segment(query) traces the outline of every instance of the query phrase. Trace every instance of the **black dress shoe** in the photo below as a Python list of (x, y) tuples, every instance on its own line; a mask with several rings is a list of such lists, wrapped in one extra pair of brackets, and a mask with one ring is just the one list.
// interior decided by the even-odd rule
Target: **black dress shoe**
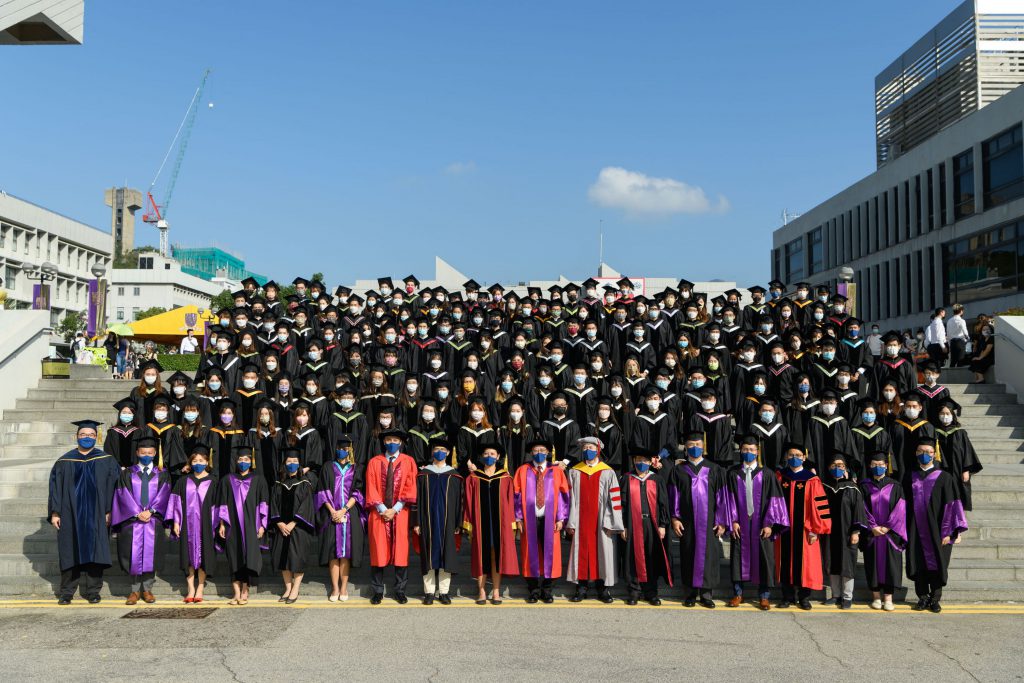
[(911, 607), (912, 611), (925, 611), (929, 606), (930, 600), (927, 598), (919, 598), (918, 602), (913, 606)]
[(785, 609), (790, 608), (793, 604), (791, 601), (784, 599), (776, 605), (776, 609)]
[(61, 596), (58, 600), (58, 605), (70, 605), (72, 601), (72, 598), (68, 596)]
[(939, 602), (930, 602), (928, 607), (928, 611), (936, 614), (941, 612), (942, 608)]
[(545, 604), (551, 604), (555, 601), (554, 600), (553, 596), (549, 594), (542, 596), (542, 602)]
[(807, 599), (803, 599), (798, 602), (799, 608), (803, 610), (808, 611), (812, 609), (811, 602)]
[(370, 604), (377, 605), (381, 604), (383, 597), (383, 593), (374, 593), (370, 600)]
[(438, 601), (443, 605), (450, 605), (452, 601), (449, 594), (442, 594), (438, 597)]
[(605, 590), (600, 594), (598, 598), (602, 603), (607, 604), (611, 604), (615, 601), (613, 597), (609, 591)]
[(628, 598), (624, 600), (625, 604), (630, 606), (634, 606), (638, 604), (638, 601), (634, 598)]
[(586, 598), (586, 591), (579, 588), (577, 588), (573, 595), (569, 599), (570, 602), (580, 602)]
[(844, 599), (841, 602), (841, 608), (847, 610), (852, 609), (852, 600), (848, 600)]
[(683, 605), (686, 607), (695, 607), (697, 603), (696, 599), (694, 598), (687, 598), (683, 601)]
[(703, 607), (709, 609), (715, 609), (715, 603), (712, 599), (704, 598), (699, 599), (699, 604)]
[(662, 602), (659, 597), (648, 598), (648, 603), (652, 606), (661, 606)]
[(423, 597), (422, 603), (425, 605), (429, 605), (433, 604), (434, 600), (434, 596), (432, 595), (428, 595)]
[(527, 598), (526, 600), (528, 604), (535, 604), (537, 603), (539, 599), (539, 595), (531, 593)]
[(101, 597), (97, 595), (89, 598), (88, 599), (88, 603), (91, 604), (97, 604), (101, 602)]
[(409, 601), (404, 593), (396, 593), (395, 597), (395, 601), (399, 604), (405, 604)]

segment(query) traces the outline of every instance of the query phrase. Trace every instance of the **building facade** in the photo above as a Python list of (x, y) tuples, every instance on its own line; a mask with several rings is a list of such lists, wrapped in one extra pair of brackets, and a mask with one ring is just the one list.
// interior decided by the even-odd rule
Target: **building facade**
[(45, 263), (52, 263), (56, 268), (53, 279), (45, 283), (50, 288), (51, 323), (56, 325), (66, 313), (87, 311), (89, 301), (88, 288), (94, 265), (108, 271), (111, 264), (112, 238), (109, 233), (41, 207), (22, 199), (0, 192), (0, 271), (9, 306), (25, 309), (33, 307), (33, 287), (40, 280), (30, 278), (22, 267), (27, 261), (39, 268)]
[(135, 236), (135, 214), (142, 206), (143, 199), (142, 194), (139, 190), (125, 187), (108, 188), (104, 194), (105, 204), (111, 208), (111, 231), (114, 247), (114, 253), (120, 256), (129, 252), (134, 248)]
[[(194, 304), (200, 308), (209, 308), (212, 298), (224, 290), (224, 286), (184, 272), (180, 264), (173, 259), (165, 258), (155, 251), (139, 254), (138, 268), (111, 270), (107, 309), (108, 323), (133, 322), (140, 311), (156, 307), (168, 310)], [(237, 287), (238, 282), (230, 283)]]
[[(934, 308), (962, 302), (972, 312), (996, 312), (1024, 304), (1024, 151), (1021, 132), (1024, 125), (1024, 88), (1016, 88), (883, 163), (878, 170), (774, 232), (771, 262), (773, 276), (791, 285), (799, 281), (836, 285), (841, 267), (852, 268), (857, 286), (857, 315), (890, 327), (923, 327)], [(998, 3), (1002, 6), (1014, 5), (1024, 16), (1024, 0)], [(1023, 42), (1016, 42), (1007, 49), (1024, 50)]]
[(78, 45), (83, 42), (84, 30), (85, 0), (4, 0), (0, 5), (0, 45)]

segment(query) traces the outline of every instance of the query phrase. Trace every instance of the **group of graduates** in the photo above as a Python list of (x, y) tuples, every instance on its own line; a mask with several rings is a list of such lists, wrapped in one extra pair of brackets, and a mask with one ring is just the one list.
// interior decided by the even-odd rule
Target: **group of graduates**
[[(571, 540), (566, 571), (577, 601), (593, 595), (607, 603), (621, 573), (631, 605), (642, 599), (657, 605), (659, 581), (684, 585), (685, 604), (713, 607), (725, 536), (729, 537), (733, 607), (741, 604), (747, 583), (757, 588), (757, 607), (768, 610), (771, 588), (781, 586), (782, 605), (810, 609), (809, 592), (822, 589), (827, 574), (836, 606), (850, 607), (857, 554), (861, 551), (875, 609), (892, 610), (892, 592), (901, 585), (904, 556), (919, 599), (914, 609), (938, 611), (951, 551), (967, 527), (971, 475), (982, 468), (936, 365), (915, 366), (897, 333), (884, 334), (882, 355), (874, 358), (863, 338), (867, 325), (847, 313), (845, 296), (797, 282), (789, 299), (781, 281), (749, 288), (750, 304), (735, 288), (709, 301), (686, 279), (650, 298), (635, 294), (628, 278), (600, 291), (596, 280), (518, 294), (468, 281), (460, 292), (424, 287), (411, 275), (397, 289), (387, 276), (364, 295), (296, 277), (294, 294), (281, 301), (277, 283), (248, 280), (206, 335), (199, 371), (163, 379), (156, 360), (140, 367), (140, 384), (121, 402), (101, 449), (95, 447), (97, 422), (82, 421), (78, 447), (57, 461), (51, 481), (51, 519), (59, 529), (62, 574), (61, 601), (68, 602), (83, 571), (92, 581), (102, 558), (103, 513), (118, 534), (119, 561), (132, 578), (130, 601), (150, 601), (166, 526), (179, 541), (181, 564), (188, 577), (187, 602), (200, 602), (218, 551), (226, 555), (234, 586), (233, 604), (244, 604), (263, 570), (263, 548), (285, 580), (282, 602), (295, 602), (314, 545), (321, 565), (330, 567), (331, 601), (346, 601), (348, 574), (369, 546), (373, 604), (384, 598), (384, 568), (395, 567), (394, 598), (405, 603), (410, 549), (419, 553), (426, 602), (448, 603), (456, 553), (468, 538), (479, 603), (501, 603), (501, 577), (524, 576), (530, 602), (552, 602), (552, 582), (563, 574), (562, 540)], [(80, 528), (76, 521), (89, 502), (99, 516)], [(80, 500), (83, 477), (97, 487), (90, 500)], [(679, 539), (678, 561), (669, 541)]]

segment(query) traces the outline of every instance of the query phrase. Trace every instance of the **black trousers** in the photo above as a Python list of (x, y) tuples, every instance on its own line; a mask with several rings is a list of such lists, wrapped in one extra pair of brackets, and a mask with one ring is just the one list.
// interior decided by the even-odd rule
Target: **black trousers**
[(931, 344), (927, 346), (927, 351), (931, 361), (933, 361), (941, 368), (945, 361), (945, 353), (941, 344)]
[(888, 583), (869, 587), (873, 592), (879, 592), (886, 595), (892, 595), (894, 591), (894, 584), (890, 583)]
[(646, 599), (650, 599), (658, 596), (658, 580), (644, 582), (640, 582), (630, 577), (627, 581), (627, 590), (630, 597), (636, 599), (642, 595)]
[(784, 600), (791, 602), (798, 600), (805, 600), (809, 599), (811, 593), (811, 589), (803, 587), (796, 587), (791, 584), (783, 584), (781, 587)]
[(61, 597), (72, 598), (79, 586), (83, 573), (85, 574), (85, 580), (81, 587), (81, 596), (86, 599), (99, 596), (102, 585), (102, 578), (104, 569), (102, 565), (88, 563), (90, 564), (77, 565), (67, 570), (61, 572), (61, 580), (59, 592)]
[(710, 600), (712, 599), (712, 589), (708, 587), (697, 587), (687, 586), (687, 594), (686, 592), (687, 599), (695, 599)]
[(929, 598), (932, 602), (937, 603), (941, 600), (943, 585), (940, 572), (925, 570), (914, 580), (915, 586), (915, 592), (919, 598)]
[(950, 367), (958, 367), (963, 364), (966, 354), (966, 340), (960, 339), (953, 339), (949, 341), (950, 357)]
[[(396, 594), (405, 594), (408, 580), (408, 566), (394, 566), (395, 577), (394, 588)], [(373, 567), (371, 577), (371, 586), (374, 594), (383, 594), (385, 590), (384, 573), (385, 567)]]
[[(549, 578), (539, 577), (526, 577), (527, 587), (531, 595), (536, 596), (540, 595), (546, 597), (551, 595), (553, 584), (553, 580)], [(538, 517), (536, 523), (537, 550), (541, 572), (543, 572), (543, 561), (547, 541), (544, 531), (544, 517)]]

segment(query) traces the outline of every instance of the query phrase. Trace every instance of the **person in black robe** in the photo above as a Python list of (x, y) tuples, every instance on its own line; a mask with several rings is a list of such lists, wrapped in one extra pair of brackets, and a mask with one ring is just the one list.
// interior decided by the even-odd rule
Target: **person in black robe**
[(265, 479), (252, 473), (252, 449), (241, 447), (233, 451), (233, 471), (220, 479), (218, 487), (216, 520), (218, 527), (217, 539), (218, 549), (226, 555), (232, 579), (234, 594), (228, 605), (243, 605), (247, 603), (250, 587), (257, 585), (262, 567), (262, 550), (267, 549), (266, 532), (269, 521), (269, 494)]
[(772, 399), (762, 399), (757, 420), (751, 423), (749, 433), (736, 435), (741, 438), (751, 437), (756, 440), (761, 466), (772, 472), (784, 467), (784, 446), (789, 440), (788, 430), (781, 420), (779, 403)]
[(614, 400), (609, 396), (603, 396), (597, 399), (595, 414), (596, 420), (587, 426), (586, 435), (599, 438), (605, 445), (602, 451), (602, 461), (609, 465), (621, 475), (628, 473), (631, 465), (626, 456), (626, 439), (623, 431), (616, 421), (613, 408)]
[(671, 521), (668, 494), (664, 480), (651, 472), (651, 465), (654, 454), (649, 451), (634, 451), (632, 457), (633, 471), (622, 475), (620, 482), (621, 503), (624, 528), (621, 545), (622, 564), (627, 586), (626, 605), (636, 605), (640, 596), (652, 606), (660, 606), (661, 602), (658, 592), (658, 579), (664, 580), (669, 586), (673, 586), (671, 559), (667, 531)]
[(542, 422), (539, 431), (541, 440), (550, 441), (554, 446), (554, 459), (570, 468), (580, 461), (581, 451), (577, 441), (582, 437), (582, 431), (578, 423), (568, 416), (568, 399), (565, 393), (559, 390), (552, 393), (549, 399), (549, 408), (551, 417)]
[(868, 532), (861, 535), (861, 547), (864, 557), (864, 569), (867, 582), (873, 593), (872, 609), (894, 612), (893, 595), (895, 589), (902, 587), (903, 565), (903, 556), (907, 543), (906, 503), (902, 486), (887, 474), (890, 454), (884, 451), (879, 451), (866, 457), (868, 467), (867, 478), (859, 482), (865, 506), (865, 525)]
[(61, 577), (58, 595), (58, 604), (69, 605), (84, 572), (86, 578), (80, 594), (91, 604), (100, 603), (103, 570), (111, 565), (108, 527), (110, 522), (114, 487), (118, 480), (120, 469), (114, 457), (96, 448), (97, 430), (100, 423), (92, 420), (83, 420), (72, 423), (77, 427), (76, 435), (77, 447), (61, 456), (52, 467), (49, 478), (47, 512), (48, 519), (57, 532), (58, 556)]
[(866, 476), (866, 463), (868, 457), (879, 452), (886, 453), (888, 457), (887, 467), (890, 475), (895, 477), (898, 470), (898, 461), (892, 457), (892, 442), (888, 431), (880, 423), (878, 404), (868, 396), (859, 400), (857, 404), (858, 409), (854, 418), (851, 422), (851, 433), (853, 440), (853, 448), (856, 460), (853, 466), (862, 468), (853, 472), (859, 478)]
[(817, 472), (823, 471), (832, 456), (838, 453), (853, 459), (853, 442), (849, 424), (845, 418), (837, 413), (838, 407), (838, 397), (834, 390), (827, 389), (822, 392), (819, 405), (808, 421), (802, 442), (806, 451), (806, 461), (804, 465)]
[(160, 395), (153, 402), (153, 409), (152, 418), (143, 425), (141, 437), (152, 437), (157, 439), (157, 453), (154, 463), (159, 468), (180, 474), (180, 469), (184, 466), (184, 462), (173, 462), (171, 457), (173, 452), (171, 445), (172, 436), (178, 431), (178, 425), (172, 420), (170, 404), (170, 400), (164, 395)]
[(350, 437), (342, 434), (335, 444), (334, 459), (321, 468), (314, 505), (317, 509), (319, 538), (319, 563), (329, 567), (332, 590), (328, 598), (330, 602), (345, 601), (349, 600), (348, 583), (351, 567), (360, 567), (364, 546), (366, 516), (364, 510), (363, 471), (354, 464), (354, 446)]
[(278, 601), (288, 604), (296, 602), (304, 575), (306, 562), (315, 532), (314, 511), (315, 488), (310, 475), (302, 472), (302, 454), (297, 448), (285, 448), (281, 454), (282, 462), (277, 481), (270, 495), (271, 553), (273, 566), (283, 574), (284, 590)]
[(894, 418), (889, 428), (894, 456), (898, 462), (897, 468), (901, 479), (906, 486), (910, 476), (917, 468), (916, 456), (918, 443), (922, 439), (929, 439), (934, 440), (936, 436), (935, 427), (922, 415), (922, 401), (920, 396), (915, 390), (902, 395), (902, 407), (901, 414)]
[(196, 445), (189, 456), (189, 474), (180, 478), (173, 488), (168, 501), (165, 518), (173, 539), (177, 539), (179, 543), (180, 568), (186, 573), (187, 593), (184, 603), (202, 603), (206, 578), (211, 576), (216, 563), (215, 532), (213, 520), (216, 509), (217, 480), (209, 470), (210, 457), (208, 446)]
[(686, 426), (685, 432), (696, 432), (702, 434), (705, 456), (720, 467), (728, 467), (735, 462), (734, 451), (734, 431), (730, 415), (721, 411), (718, 391), (705, 387), (699, 391), (701, 406), (701, 410), (691, 415)]
[(947, 584), (949, 563), (953, 545), (959, 543), (968, 527), (953, 475), (935, 465), (936, 443), (935, 439), (923, 438), (917, 442), (915, 452), (917, 466), (905, 479), (908, 524), (907, 575), (914, 581), (918, 602), (911, 608), (915, 611), (929, 610), (934, 613), (941, 613), (942, 588)]
[(221, 481), (222, 485), (226, 478), (234, 469), (234, 457), (236, 449), (246, 446), (251, 454), (252, 446), (247, 446), (248, 434), (236, 423), (236, 415), (237, 407), (234, 401), (230, 399), (223, 399), (216, 406), (215, 426), (210, 429), (211, 468)]
[(537, 431), (527, 420), (527, 406), (525, 400), (518, 398), (514, 398), (507, 403), (507, 422), (498, 429), (498, 442), (502, 449), (504, 456), (499, 468), (506, 468), (512, 473), (529, 460), (526, 452), (526, 444), (537, 439)]
[(822, 554), (825, 572), (830, 578), (832, 598), (824, 604), (834, 604), (841, 609), (850, 609), (852, 605), (855, 571), (861, 531), (866, 529), (864, 501), (860, 490), (851, 478), (846, 456), (838, 454), (831, 457), (822, 481), (828, 501), (832, 524), (831, 532), (822, 537)]
[(421, 468), (417, 478), (417, 491), (413, 522), (413, 530), (419, 550), (424, 587), (423, 605), (431, 605), (436, 597), (442, 605), (451, 604), (450, 584), (456, 565), (455, 555), (461, 544), (460, 534), (463, 522), (463, 501), (464, 479), (449, 463), (452, 457), (452, 445), (445, 439), (432, 439), (429, 445), (431, 453), (431, 464)]
[[(887, 382), (892, 381), (895, 385), (899, 394), (903, 394), (916, 388), (917, 380), (912, 361), (907, 358), (901, 356), (902, 339), (899, 333), (895, 331), (889, 331), (882, 337), (883, 347), (883, 355), (881, 360), (874, 365), (874, 380), (872, 385), (878, 392)], [(879, 395), (873, 396), (878, 399)]]
[(125, 604), (134, 606), (140, 598), (146, 603), (156, 602), (152, 590), (155, 580), (155, 573), (161, 569), (165, 552), (164, 520), (171, 487), (168, 473), (155, 465), (159, 439), (147, 436), (137, 440), (136, 465), (121, 472), (112, 503), (111, 528), (117, 532), (117, 550), (120, 568), (130, 577), (130, 591)]
[(346, 384), (335, 391), (331, 414), (326, 432), (326, 442), (333, 445), (342, 435), (347, 436), (352, 440), (354, 464), (363, 469), (369, 460), (375, 453), (376, 446), (371, 446), (372, 436), (372, 428), (366, 415), (358, 409), (356, 399), (357, 391), (352, 385)]
[(103, 452), (112, 455), (123, 469), (132, 466), (138, 439), (143, 435), (136, 418), (137, 405), (135, 401), (125, 398), (112, 405), (118, 412), (117, 422), (109, 427), (104, 441)]
[(699, 604), (713, 610), (712, 590), (718, 585), (722, 552), (721, 537), (730, 525), (730, 505), (725, 470), (704, 457), (703, 432), (691, 432), (686, 435), (685, 450), (676, 453), (678, 464), (670, 471), (668, 489), (673, 530), (680, 539), (680, 583), (688, 590), (683, 604), (689, 608)]
[(661, 409), (661, 392), (654, 386), (649, 386), (644, 392), (643, 405), (633, 422), (629, 440), (629, 451), (650, 451), (665, 457), (677, 447), (678, 424), (674, 423), (668, 413)]
[(973, 510), (970, 478), (983, 469), (976, 452), (966, 430), (961, 425), (958, 418), (960, 407), (953, 399), (948, 398), (938, 403), (935, 428), (939, 457), (943, 468), (953, 475), (961, 502), (965, 511)]

